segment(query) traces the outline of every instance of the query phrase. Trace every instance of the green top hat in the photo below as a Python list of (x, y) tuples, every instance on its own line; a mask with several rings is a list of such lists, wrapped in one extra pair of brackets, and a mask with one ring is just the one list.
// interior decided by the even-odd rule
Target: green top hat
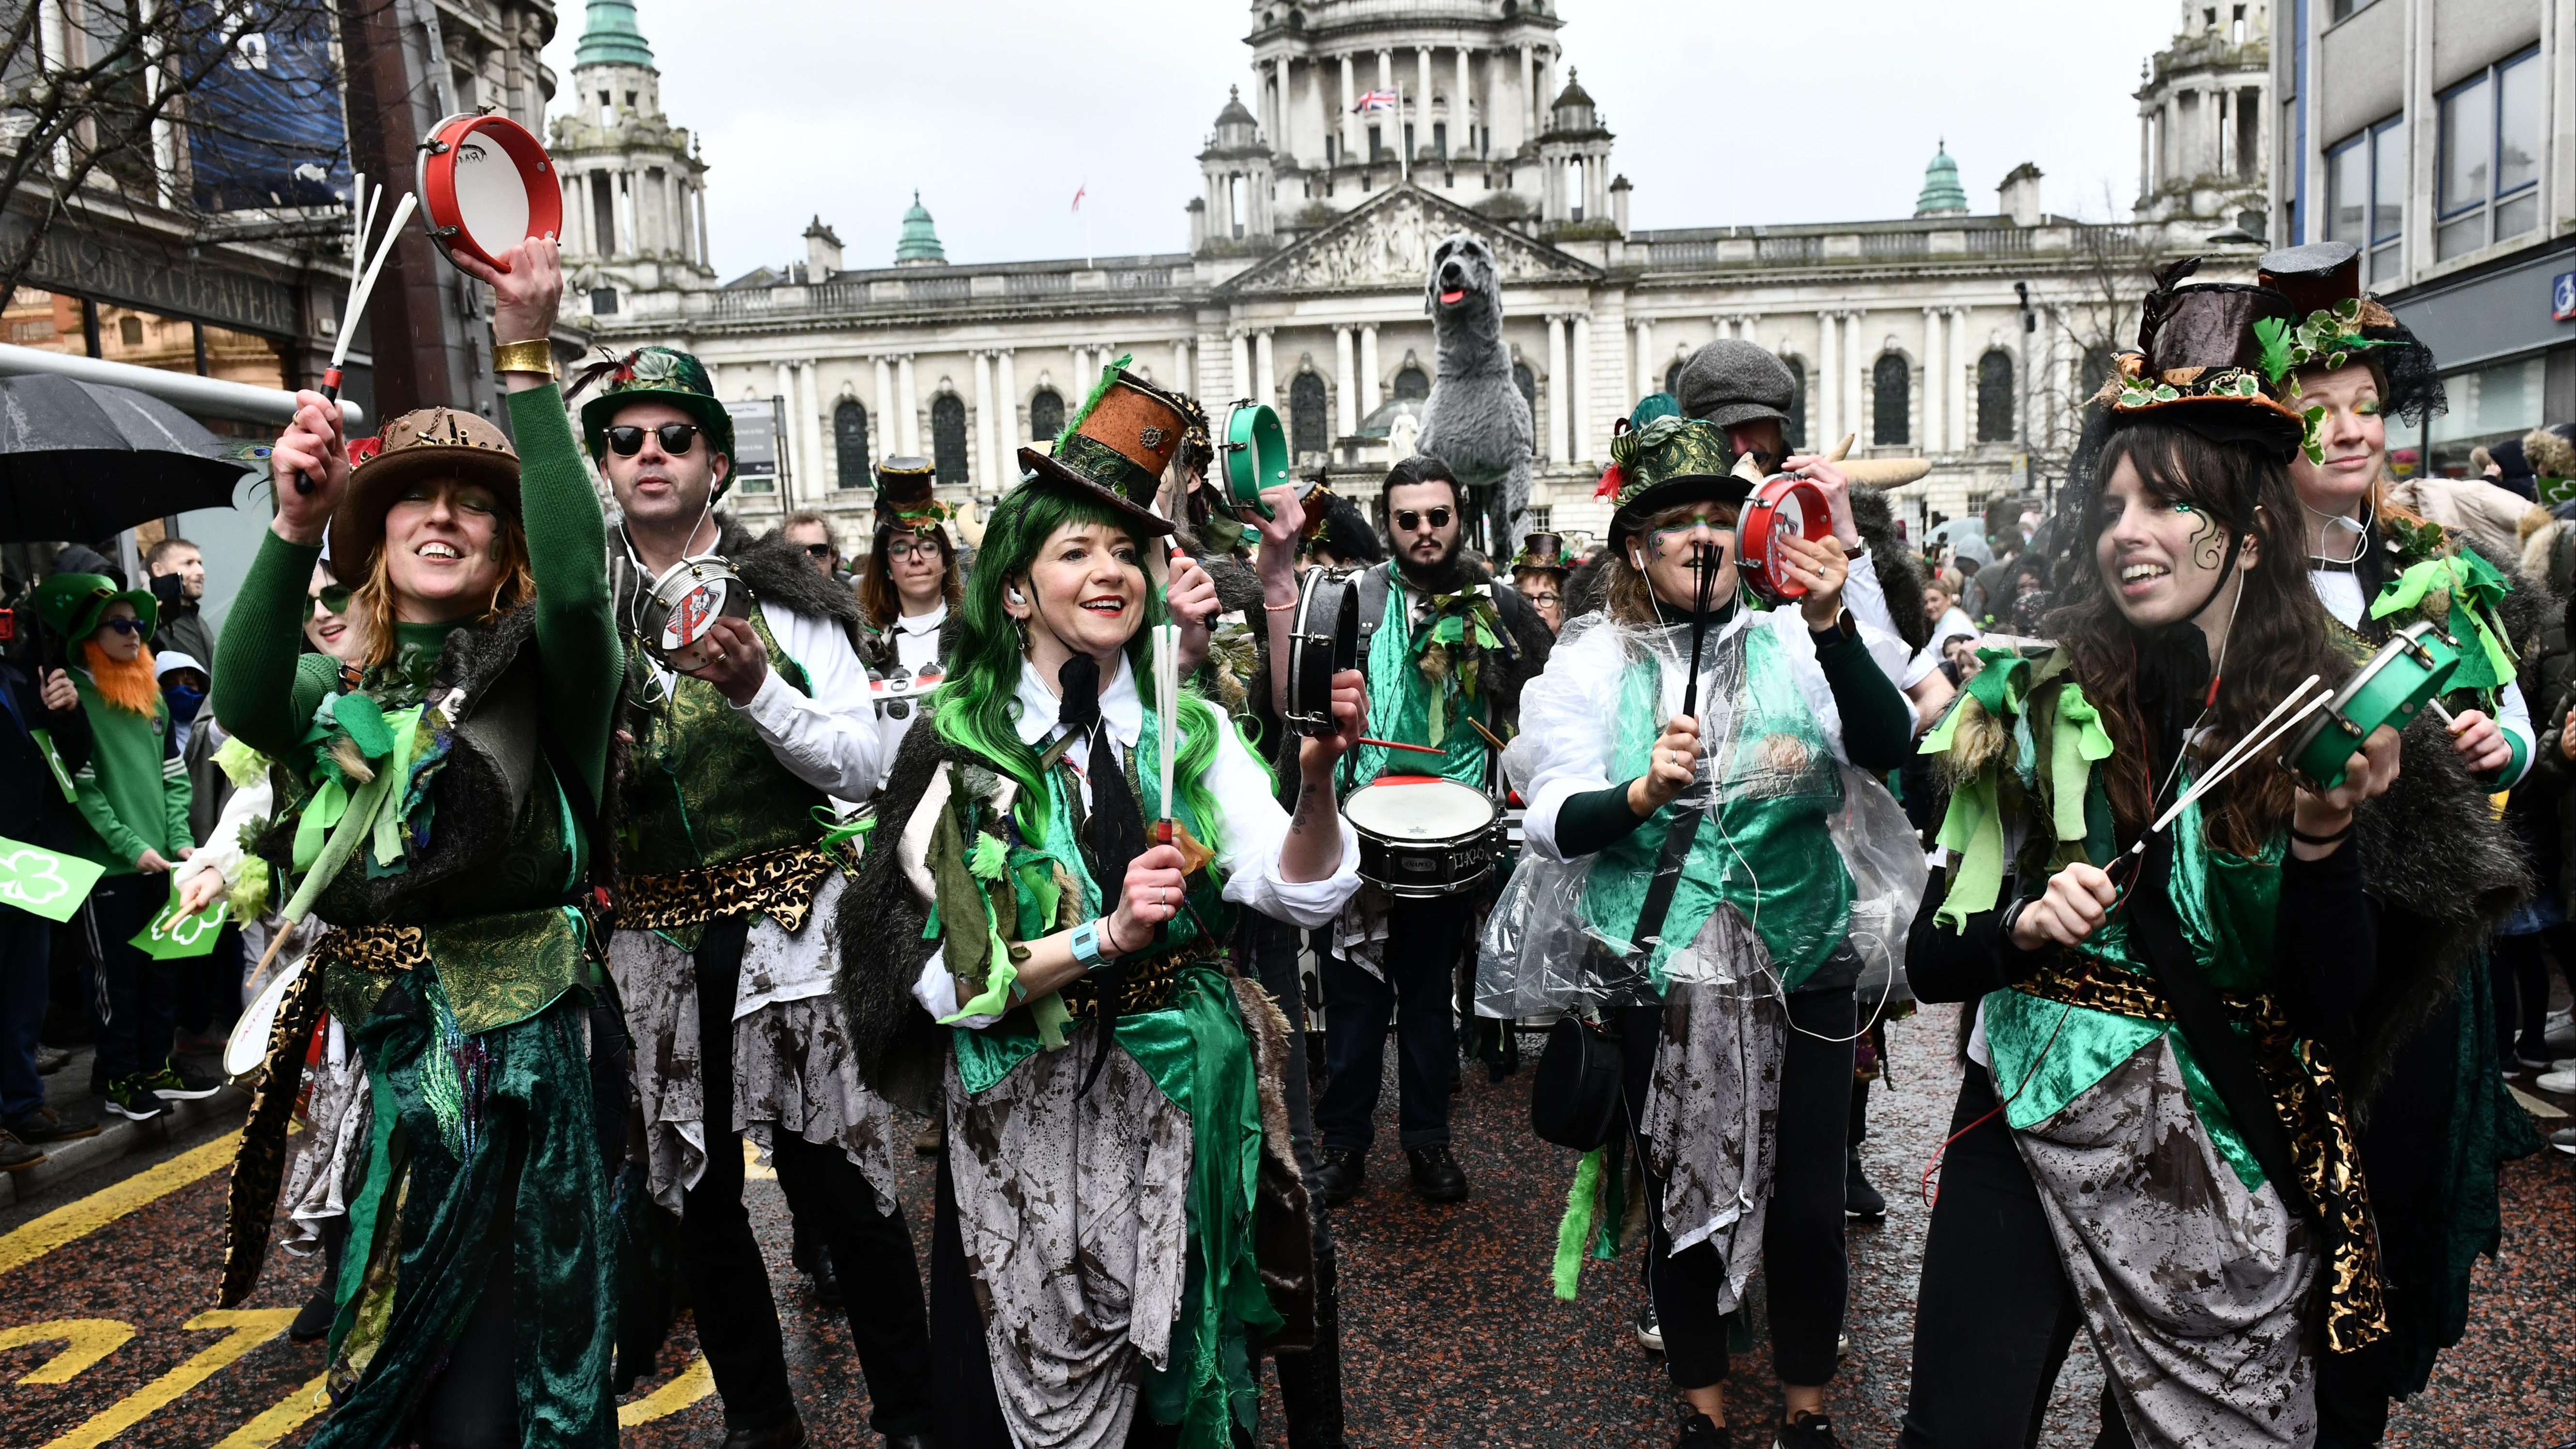
[(69, 644), (84, 640), (99, 627), (99, 619), (109, 605), (121, 599), (131, 605), (147, 636), (157, 627), (158, 603), (149, 590), (118, 590), (114, 580), (102, 574), (65, 572), (51, 575), (36, 590), (36, 606), (41, 619)]
[(1164, 472), (1181, 445), (1190, 420), (1186, 401), (1154, 388), (1123, 370), (1131, 358), (1123, 355), (1105, 369), (1100, 380), (1056, 440), (1052, 456), (1029, 446), (1018, 450), (1026, 484), (1052, 485), (1076, 490), (1111, 506), (1150, 537), (1171, 533), (1173, 525), (1151, 509)]
[(641, 401), (661, 401), (679, 408), (697, 421), (715, 451), (728, 457), (728, 474), (715, 490), (717, 500), (732, 486), (735, 439), (732, 421), (702, 363), (691, 354), (664, 346), (648, 346), (592, 365), (577, 376), (566, 392), (569, 398), (597, 380), (602, 390), (582, 406), (581, 421), (586, 446), (595, 462), (605, 457), (605, 431), (620, 408)]
[(935, 498), (935, 464), (929, 459), (910, 456), (893, 456), (885, 459), (876, 467), (878, 525), (882, 528), (925, 534), (933, 533), (955, 516), (955, 508)]
[(1648, 517), (1669, 507), (1703, 500), (1739, 504), (1752, 491), (1752, 482), (1729, 471), (1735, 459), (1724, 429), (1708, 422), (1666, 415), (1634, 428), (1623, 419), (1614, 424), (1610, 464), (1594, 496), (1613, 499), (1615, 509), (1608, 542), (1615, 551)]

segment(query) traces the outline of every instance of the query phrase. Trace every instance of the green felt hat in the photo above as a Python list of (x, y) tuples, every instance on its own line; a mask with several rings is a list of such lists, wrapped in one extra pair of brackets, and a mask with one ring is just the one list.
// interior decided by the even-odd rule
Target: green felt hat
[[(736, 446), (732, 421), (702, 363), (691, 354), (664, 346), (649, 346), (598, 362), (578, 375), (566, 392), (569, 398), (596, 382), (601, 391), (582, 406), (581, 420), (585, 444), (595, 463), (606, 456), (605, 431), (619, 410), (632, 403), (657, 400), (678, 407), (698, 422), (714, 450), (732, 460)], [(726, 478), (715, 490), (719, 500), (733, 483), (730, 466)]]
[(1612, 499), (1615, 508), (1608, 544), (1615, 550), (1649, 516), (1675, 505), (1705, 500), (1739, 504), (1752, 491), (1752, 482), (1731, 472), (1735, 456), (1723, 429), (1706, 422), (1667, 414), (1636, 428), (1623, 419), (1614, 424), (1610, 463), (1594, 496)]
[(69, 644), (83, 640), (96, 630), (106, 607), (121, 599), (132, 605), (147, 637), (157, 626), (158, 604), (149, 590), (118, 590), (114, 580), (102, 574), (63, 572), (48, 576), (36, 590), (36, 608), (41, 619)]
[(1104, 369), (1100, 380), (1056, 440), (1051, 454), (1027, 446), (1019, 450), (1025, 483), (1072, 489), (1111, 505), (1150, 536), (1171, 533), (1173, 525), (1151, 508), (1164, 474), (1190, 426), (1191, 409), (1184, 399), (1161, 391), (1124, 371), (1130, 357), (1122, 356)]

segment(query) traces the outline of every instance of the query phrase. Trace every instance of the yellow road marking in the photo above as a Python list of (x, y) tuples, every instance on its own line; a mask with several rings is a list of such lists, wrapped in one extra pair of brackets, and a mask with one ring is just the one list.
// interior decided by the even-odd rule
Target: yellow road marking
[(774, 1180), (777, 1174), (773, 1166), (764, 1165), (759, 1145), (747, 1136), (741, 1140), (744, 1157), (746, 1180)]
[(621, 1428), (633, 1427), (672, 1415), (708, 1396), (715, 1389), (711, 1368), (702, 1353), (685, 1369), (644, 1397), (619, 1407), (618, 1420)]
[(132, 1339), (136, 1329), (120, 1320), (104, 1318), (67, 1318), (27, 1324), (0, 1330), (0, 1350), (59, 1340), (69, 1341), (66, 1349), (16, 1381), (21, 1384), (64, 1384)]
[(183, 1324), (187, 1330), (227, 1329), (224, 1337), (165, 1374), (50, 1443), (43, 1449), (96, 1449), (182, 1397), (199, 1384), (287, 1328), (299, 1311), (295, 1307), (263, 1310), (209, 1310)]
[(2552, 1104), (2517, 1087), (2507, 1084), (2507, 1088), (2513, 1098), (2533, 1116), (2543, 1120), (2555, 1120), (2569, 1117), (2568, 1113)]
[(40, 1216), (0, 1237), (0, 1275), (13, 1270), (192, 1183), (231, 1163), (242, 1134), (237, 1130)]
[(321, 1414), (329, 1407), (326, 1371), (289, 1393), (286, 1397), (214, 1445), (212, 1449), (268, 1449), (309, 1420)]

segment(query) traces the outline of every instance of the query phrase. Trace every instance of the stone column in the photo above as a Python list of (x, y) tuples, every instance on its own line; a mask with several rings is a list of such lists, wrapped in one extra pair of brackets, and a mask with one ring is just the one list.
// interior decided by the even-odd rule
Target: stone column
[(1395, 85), (1393, 51), (1387, 48), (1381, 48), (1376, 52), (1377, 64), (1377, 76), (1376, 89), (1392, 91)]
[(697, 248), (694, 260), (702, 266), (707, 264), (709, 257), (709, 246), (707, 228), (705, 191), (703, 185), (692, 188), (696, 217), (696, 236)]
[(1354, 67), (1352, 54), (1344, 53), (1339, 58), (1340, 94), (1338, 98), (1335, 127), (1338, 137), (1339, 160), (1346, 165), (1349, 161), (1352, 153), (1355, 121), (1352, 108), (1356, 103), (1357, 93), (1354, 83)]
[(1519, 48), (1521, 105), (1521, 135), (1515, 139), (1517, 143), (1525, 143), (1538, 133), (1539, 102), (1536, 89), (1534, 44), (1525, 43)]
[(806, 358), (798, 364), (801, 397), (800, 404), (799, 434), (807, 457), (812, 459), (805, 493), (808, 501), (820, 501), (837, 483), (837, 464), (827, 464), (827, 433), (822, 420), (818, 361)]
[(1375, 324), (1361, 326), (1359, 337), (1359, 410), (1363, 418), (1377, 408), (1382, 401), (1379, 389), (1381, 378), (1378, 349), (1378, 330)]
[(774, 421), (774, 439), (786, 479), (778, 494), (781, 509), (792, 508), (793, 489), (807, 483), (807, 466), (802, 429), (795, 424), (801, 406), (795, 364), (786, 360), (773, 363), (773, 391), (779, 412)]
[(870, 430), (870, 440), (875, 462), (901, 452), (897, 442), (900, 433), (889, 430), (894, 428), (896, 415), (892, 387), (892, 369), (888, 357), (880, 355), (873, 359), (875, 410)]
[(1238, 329), (1230, 333), (1230, 357), (1231, 369), (1228, 390), (1236, 398), (1252, 398), (1253, 394), (1249, 336)]
[(1657, 372), (1652, 319), (1640, 316), (1631, 321), (1634, 332), (1634, 379), (1628, 391), (1632, 399), (1639, 399), (1662, 388)]
[(1923, 307), (1924, 328), (1921, 354), (1924, 380), (1921, 415), (1923, 419), (1919, 441), (1926, 457), (1946, 448), (1946, 407), (1943, 394), (1944, 362), (1943, 314), (1938, 307)]
[(1334, 330), (1336, 349), (1337, 426), (1339, 436), (1348, 436), (1356, 432), (1359, 422), (1358, 404), (1359, 396), (1355, 373), (1355, 341), (1352, 327), (1338, 325)]
[(1477, 154), (1474, 143), (1471, 95), (1471, 50), (1463, 45), (1456, 49), (1456, 79), (1449, 112), (1450, 134), (1450, 151), (1452, 156)]
[(1814, 425), (1809, 441), (1810, 451), (1827, 451), (1839, 437), (1837, 429), (1840, 410), (1838, 358), (1839, 314), (1829, 311), (1818, 312), (1819, 346), (1811, 377)]
[(1417, 48), (1417, 76), (1415, 93), (1409, 99), (1407, 119), (1414, 121), (1419, 147), (1426, 147), (1431, 143), (1433, 122), (1431, 106), (1434, 89), (1432, 77), (1433, 69), (1431, 47), (1424, 45)]
[(980, 487), (989, 487), (998, 474), (995, 460), (1000, 433), (996, 425), (991, 353), (979, 350), (972, 354), (973, 371), (974, 443), (972, 482)]
[(1571, 364), (1573, 380), (1570, 459), (1580, 462), (1593, 454), (1591, 403), (1591, 386), (1593, 367), (1591, 321), (1588, 313), (1577, 313), (1571, 320)]
[(907, 352), (898, 356), (897, 381), (898, 385), (897, 414), (903, 453), (908, 456), (925, 456), (921, 441), (920, 413), (913, 354)]
[(1567, 403), (1570, 379), (1567, 374), (1567, 346), (1564, 316), (1552, 314), (1546, 318), (1548, 342), (1545, 439), (1548, 463), (1559, 464), (1569, 460), (1567, 429)]
[(1845, 364), (1849, 383), (1845, 412), (1845, 424), (1833, 437), (1822, 444), (1829, 449), (1845, 433), (1859, 434), (1855, 447), (1861, 447), (1869, 437), (1868, 420), (1870, 405), (1870, 371), (1873, 358), (1863, 335), (1865, 312), (1857, 309), (1847, 314), (1848, 344)]
[(1947, 308), (1948, 325), (1947, 396), (1950, 418), (1949, 434), (1954, 448), (1964, 450), (1974, 442), (1970, 409), (1974, 393), (1974, 374), (1966, 330), (1970, 316), (1967, 308)]
[(1174, 369), (1173, 390), (1185, 396), (1194, 396), (1196, 392), (1192, 382), (1191, 342), (1186, 336), (1173, 341)]
[(1019, 476), (1015, 453), (1025, 438), (1019, 414), (1020, 395), (1015, 376), (1014, 351), (1004, 347), (995, 353), (996, 378), (997, 434), (999, 441), (995, 461), (994, 483), (1006, 488)]
[(1255, 400), (1260, 403), (1277, 407), (1274, 366), (1273, 334), (1271, 329), (1265, 328), (1255, 333)]

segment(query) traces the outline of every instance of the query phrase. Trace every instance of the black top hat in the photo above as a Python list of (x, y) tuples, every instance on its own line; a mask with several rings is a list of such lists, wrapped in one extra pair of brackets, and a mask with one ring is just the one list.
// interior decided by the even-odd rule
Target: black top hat
[(2302, 367), (2323, 359), (2331, 367), (2358, 361), (2369, 366), (2379, 379), (2381, 411), (2417, 425), (2447, 406), (2435, 355), (2381, 303), (2363, 290), (2360, 248), (2349, 242), (2329, 241), (2272, 251), (2258, 260), (2258, 280), (2290, 297), (2310, 338)]
[(2286, 460), (2299, 447), (2305, 429), (2301, 415), (2273, 394), (2287, 376), (2273, 338), (2285, 338), (2296, 325), (2296, 309), (2286, 296), (2268, 287), (2234, 284), (2178, 285), (2196, 269), (2199, 258), (2188, 258), (2163, 271), (2143, 305), (2137, 350), (2122, 354), (2097, 399), (2108, 407), (2114, 424), (2150, 417), (2172, 420), (2218, 442), (2251, 442)]

